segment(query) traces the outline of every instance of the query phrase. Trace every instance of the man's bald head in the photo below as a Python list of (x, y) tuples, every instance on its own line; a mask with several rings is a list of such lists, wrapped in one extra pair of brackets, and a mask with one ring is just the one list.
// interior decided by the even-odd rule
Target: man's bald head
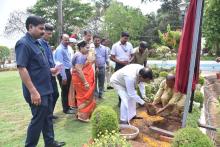
[(175, 82), (175, 75), (171, 74), (168, 74), (166, 78), (166, 80), (174, 80)]
[(166, 83), (169, 88), (173, 88), (175, 83), (175, 75), (171, 74), (168, 74), (166, 78)]
[(69, 35), (67, 34), (63, 34), (61, 38), (62, 40), (62, 44), (67, 47), (69, 43)]

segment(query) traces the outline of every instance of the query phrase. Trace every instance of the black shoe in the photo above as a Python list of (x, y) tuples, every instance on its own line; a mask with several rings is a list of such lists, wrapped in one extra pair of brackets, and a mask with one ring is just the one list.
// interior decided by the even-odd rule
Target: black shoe
[(66, 114), (74, 114), (76, 112), (74, 110), (70, 109), (66, 111), (63, 112)]
[(63, 142), (54, 141), (52, 144), (45, 145), (45, 147), (61, 147), (65, 145), (67, 143)]
[(53, 119), (58, 119), (58, 116), (53, 115), (52, 118)]
[(107, 90), (114, 89), (113, 87), (109, 86), (108, 85)]

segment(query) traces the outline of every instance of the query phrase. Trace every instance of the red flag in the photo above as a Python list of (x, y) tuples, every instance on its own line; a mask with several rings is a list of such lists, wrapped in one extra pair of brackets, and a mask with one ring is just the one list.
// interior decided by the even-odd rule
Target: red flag
[[(175, 90), (181, 92), (181, 93), (185, 93), (187, 92), (187, 88), (189, 76), (190, 61), (191, 57), (191, 52), (193, 40), (194, 27), (196, 15), (197, 0), (191, 0), (185, 20), (185, 22), (183, 30), (179, 47), (178, 51), (178, 55), (176, 69), (176, 75), (175, 86)], [(195, 65), (194, 76), (192, 88), (195, 89), (195, 86), (198, 81), (199, 75), (200, 54), (201, 44), (201, 30), (200, 28), (200, 33), (198, 43), (197, 55)]]

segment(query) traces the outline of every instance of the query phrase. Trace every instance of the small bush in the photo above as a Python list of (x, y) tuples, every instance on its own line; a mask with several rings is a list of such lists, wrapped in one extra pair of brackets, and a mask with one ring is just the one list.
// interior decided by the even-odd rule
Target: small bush
[(159, 73), (159, 76), (162, 77), (167, 77), (168, 73), (169, 72), (163, 71)]
[(98, 136), (98, 134), (104, 134), (106, 130), (109, 132), (116, 131), (114, 132), (118, 132), (119, 131), (118, 118), (116, 113), (111, 107), (105, 106), (98, 106), (100, 107), (96, 108), (92, 115), (91, 122), (92, 120), (92, 136), (93, 138), (97, 138)]
[(89, 146), (90, 147), (132, 147), (131, 144), (129, 144), (128, 140), (127, 142), (125, 138), (121, 137), (119, 133), (117, 133), (114, 131), (110, 133), (107, 130), (104, 134), (100, 135), (100, 137), (96, 139), (94, 139), (94, 143)]
[(151, 67), (153, 74), (153, 78), (158, 78), (159, 77), (160, 69), (155, 65), (156, 66), (151, 66)]
[(200, 108), (201, 108), (203, 104), (204, 98), (203, 94), (198, 90), (196, 90), (194, 94), (194, 101), (200, 103)]
[(201, 76), (199, 76), (199, 84), (204, 85), (205, 81), (205, 78)]
[(187, 127), (191, 127), (195, 128), (198, 127), (198, 121), (201, 115), (201, 109), (200, 111), (199, 107), (195, 106), (194, 105), (192, 113), (189, 113), (187, 117), (186, 125)]
[(186, 127), (186, 128), (181, 129), (176, 132), (174, 136), (174, 139), (171, 146), (174, 147), (214, 147), (214, 145), (208, 137), (204, 134), (197, 128)]

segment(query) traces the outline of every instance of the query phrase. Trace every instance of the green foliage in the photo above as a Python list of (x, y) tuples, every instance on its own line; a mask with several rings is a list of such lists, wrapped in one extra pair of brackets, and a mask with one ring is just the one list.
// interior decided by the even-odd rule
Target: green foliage
[(118, 120), (116, 112), (110, 107), (106, 106), (101, 106), (97, 108), (96, 108), (92, 115), (92, 119), (91, 117), (92, 123), (92, 136), (93, 138), (97, 138), (99, 137), (98, 134), (104, 134), (106, 131), (111, 132), (114, 130), (116, 132), (120, 131), (119, 130)]
[(174, 138), (173, 142), (172, 143), (172, 147), (214, 147), (214, 145), (208, 137), (204, 134), (197, 128), (186, 127), (186, 128), (181, 129), (176, 132)]
[(154, 49), (156, 49), (160, 47), (160, 45), (156, 43), (154, 43), (151, 47)]
[(156, 65), (151, 67), (153, 74), (154, 79), (159, 77), (160, 70)]
[(168, 73), (169, 72), (163, 71), (159, 73), (159, 76), (162, 77), (167, 77)]
[(220, 12), (220, 1), (218, 0), (206, 0), (205, 3), (205, 12), (204, 17), (203, 30), (203, 34), (206, 40), (207, 45), (206, 46), (210, 47), (215, 51), (217, 56), (219, 56), (220, 54), (220, 19), (219, 20)]
[(105, 133), (101, 135), (100, 133), (100, 137), (96, 139), (94, 139), (94, 144), (93, 142), (90, 146), (89, 144), (89, 147), (131, 147), (131, 145), (128, 141), (127, 142), (125, 138), (121, 137), (119, 133), (117, 133), (114, 131), (113, 131), (109, 133), (107, 130)]
[(169, 59), (170, 55), (171, 55), (170, 48), (166, 46), (159, 46), (161, 47), (157, 48), (157, 54), (159, 54), (161, 59)]
[(173, 31), (171, 30), (171, 26), (169, 25), (167, 25), (167, 31), (166, 33), (162, 33), (159, 29), (158, 31), (159, 37), (162, 44), (163, 45), (167, 46), (172, 49), (175, 49), (176, 51), (178, 50), (181, 34), (181, 33), (178, 29), (177, 31)]
[(6, 59), (9, 57), (10, 53), (10, 49), (8, 47), (4, 46), (0, 46), (0, 63), (3, 64), (4, 64)]
[(146, 20), (146, 17), (141, 13), (140, 9), (135, 9), (128, 6), (125, 6), (121, 3), (115, 1), (114, 0), (106, 11), (104, 15), (104, 21), (105, 19), (103, 26), (103, 31), (104, 36), (108, 36), (112, 42), (115, 42), (119, 40), (121, 32), (123, 31), (127, 31), (131, 35), (130, 40), (133, 44), (134, 46), (138, 45), (139, 41), (140, 35), (143, 31)]
[(187, 127), (191, 127), (195, 128), (198, 127), (198, 121), (200, 117), (201, 113), (201, 110), (196, 106), (194, 106), (193, 109), (192, 113), (189, 113), (187, 117), (186, 125)]
[(148, 42), (149, 46), (152, 48), (156, 49), (157, 47), (152, 46), (156, 43), (159, 43), (160, 40), (158, 34), (158, 27), (157, 29), (158, 24), (156, 19), (157, 17), (156, 13), (149, 13), (151, 14), (147, 14), (146, 17), (146, 22), (144, 27), (144, 31), (141, 33), (141, 37), (140, 39)]
[(204, 85), (205, 81), (205, 78), (201, 76), (199, 76), (199, 84)]
[[(91, 17), (93, 16), (93, 7), (90, 6), (90, 4), (83, 4), (78, 0), (63, 0), (63, 19), (64, 23), (63, 28), (64, 32), (71, 34), (76, 26), (81, 27), (85, 26), (87, 24), (87, 20)], [(35, 14), (41, 16), (47, 20), (48, 22), (52, 24), (56, 27), (58, 23), (57, 6), (58, 6), (57, 1), (58, 0), (38, 0), (37, 2), (32, 8), (28, 9), (29, 12), (33, 14)], [(54, 34), (54, 42), (51, 44), (55, 44), (55, 38), (59, 37), (57, 35), (59, 34)]]
[(202, 93), (198, 90), (196, 90), (194, 94), (194, 101), (200, 103), (200, 107), (202, 107), (204, 99), (204, 97)]

